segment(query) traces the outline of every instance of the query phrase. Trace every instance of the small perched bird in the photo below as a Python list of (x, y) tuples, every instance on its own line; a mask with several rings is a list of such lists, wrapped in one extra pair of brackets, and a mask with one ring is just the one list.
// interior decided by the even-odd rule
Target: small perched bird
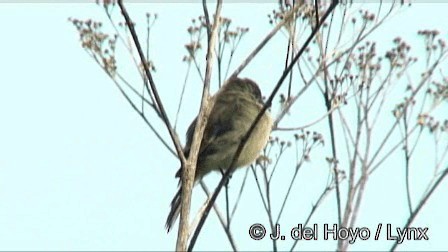
[[(241, 140), (248, 130), (263, 107), (262, 95), (258, 86), (255, 82), (249, 79), (230, 78), (213, 97), (213, 106), (208, 119), (204, 132), (199, 151), (195, 176), (195, 184), (211, 171), (224, 171), (229, 168)], [(267, 143), (272, 127), (272, 120), (270, 114), (266, 111), (258, 122), (244, 146), (234, 166), (237, 168), (249, 165), (258, 157), (259, 153)], [(169, 232), (180, 213), (182, 188), (180, 186), (178, 191), (171, 202), (171, 209), (166, 222), (167, 231)], [(188, 158), (195, 128), (197, 118), (190, 124), (186, 135), (187, 141), (183, 151), (186, 158)], [(180, 178), (182, 173), (180, 168), (175, 176)]]

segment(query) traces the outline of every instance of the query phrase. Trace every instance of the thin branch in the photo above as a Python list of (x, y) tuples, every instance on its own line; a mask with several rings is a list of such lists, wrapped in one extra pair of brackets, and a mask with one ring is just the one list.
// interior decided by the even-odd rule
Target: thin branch
[(203, 0), (202, 3), (202, 4), (204, 15), (206, 22), (206, 26), (208, 41), (210, 41), (211, 37), (211, 29), (210, 31), (211, 24), (208, 10), (206, 2), (206, 0)]
[[(234, 251), (238, 251), (238, 249), (236, 245), (236, 243), (228, 226), (225, 221), (223, 216), (222, 216), (221, 212), (216, 204), (215, 205), (214, 203), (213, 208), (224, 230), (232, 248)], [(210, 198), (210, 192), (208, 189), (208, 188), (202, 180), (200, 183), (200, 184), (207, 197)]]
[[(419, 203), (417, 207), (412, 213), (409, 217), (406, 223), (402, 229), (403, 230), (404, 230), (408, 229), (416, 217), (424, 206), (435, 190), (441, 183), (443, 180), (448, 174), (448, 166), (439, 177), (428, 193), (427, 193)], [(397, 239), (394, 244), (391, 248), (390, 251), (395, 251), (398, 245), (400, 245), (399, 241)]]
[(303, 126), (295, 127), (276, 127), (275, 130), (282, 131), (293, 131), (302, 130), (316, 124), (327, 117), (335, 110), (340, 108), (339, 104), (338, 106), (334, 106), (322, 116), (314, 121), (311, 122)]
[[(303, 227), (307, 227), (308, 223), (315, 212), (327, 195), (333, 188), (334, 187), (329, 186), (328, 185), (320, 195), (318, 199), (315, 204), (313, 204), (312, 208), (305, 222), (304, 223)], [(300, 239), (296, 239), (290, 250), (292, 252)]]
[(265, 199), (263, 195), (263, 190), (261, 188), (260, 183), (258, 179), (258, 177), (256, 173), (256, 168), (255, 170), (254, 166), (251, 166), (251, 170), (252, 170), (257, 187), (262, 201), (264, 207), (267, 212), (267, 204)]
[[(272, 213), (271, 194), (270, 189), (270, 185), (267, 174), (266, 167), (263, 167), (262, 171), (265, 184), (266, 197), (267, 205), (267, 209), (266, 207), (269, 222), (272, 232), (274, 232), (275, 223), (273, 222)], [(277, 251), (277, 240), (275, 239), (272, 240), (273, 247), (273, 251)]]
[(138, 52), (141, 61), (147, 78), (148, 78), (152, 93), (154, 94), (155, 102), (162, 116), (162, 118), (169, 132), (171, 138), (175, 146), (177, 154), (180, 158), (183, 164), (185, 159), (183, 154), (181, 145), (179, 140), (171, 125), (167, 116), (161, 100), (151, 74), (149, 70), (148, 66), (137, 35), (135, 30), (134, 25), (126, 9), (123, 4), (123, 0), (118, 0), (118, 4), (121, 10), (122, 14), (126, 21), (126, 23), (131, 33), (133, 40)]
[(174, 125), (174, 129), (176, 129), (177, 125), (177, 123), (181, 108), (183, 100), (186, 87), (191, 67), (191, 60), (190, 62), (189, 60), (186, 74), (182, 88), (181, 93), (179, 100), (179, 102), (176, 114)]
[(252, 60), (258, 53), (281, 28), (293, 17), (293, 13), (295, 13), (300, 6), (301, 5), (296, 5), (289, 13), (285, 15), (283, 20), (274, 27), (272, 31), (268, 34), (266, 36), (260, 43), (247, 57), (235, 70), (231, 75), (230, 78), (238, 76), (238, 75)]
[(175, 156), (176, 156), (176, 154), (171, 148), (168, 144), (163, 138), (157, 131), (154, 127), (148, 120), (142, 111), (140, 111), (136, 105), (132, 101), (123, 89), (118, 83), (119, 82), (114, 81), (115, 84), (119, 89), (122, 94), (129, 103), (131, 106), (139, 115), (145, 122), (148, 126), (153, 132), (156, 136), (169, 151), (171, 153)]
[(410, 183), (410, 175), (409, 177), (410, 169), (410, 161), (411, 155), (409, 149), (409, 139), (408, 128), (409, 126), (407, 120), (407, 110), (405, 109), (403, 114), (404, 118), (403, 122), (404, 124), (404, 143), (405, 165), (405, 179), (406, 193), (408, 206), (409, 214), (412, 214), (412, 208), (413, 210), (411, 198)]
[(240, 201), (242, 194), (243, 191), (247, 180), (249, 169), (246, 169), (242, 184), (241, 185), (237, 198), (231, 213), (231, 219), (232, 219), (236, 211)]
[[(333, 171), (335, 179), (336, 204), (337, 208), (338, 218), (338, 223), (340, 227), (342, 223), (341, 200), (339, 182), (339, 173), (337, 163), (336, 143), (334, 124), (333, 116), (331, 112), (333, 107), (332, 103), (333, 99), (331, 96), (332, 90), (330, 90), (328, 82), (329, 75), (328, 71), (328, 67), (326, 65), (326, 53), (327, 49), (322, 48), (322, 42), (320, 34), (318, 32), (317, 37), (320, 43), (318, 43), (320, 49), (323, 67), (323, 69), (325, 88), (323, 94), (324, 99), (327, 111), (328, 111), (328, 119), (330, 134), (332, 154), (334, 159), (336, 160), (333, 164)], [(338, 247), (339, 249), (342, 241), (341, 238), (338, 242)], [(315, 15), (319, 15), (317, 9)], [(314, 8), (318, 9), (318, 5)]]
[[(142, 110), (141, 112), (138, 108), (132, 101), (123, 88), (114, 77), (113, 79), (112, 77), (107, 70), (96, 57), (88, 52), (87, 52), (95, 61), (108, 76), (109, 76), (125, 98), (129, 103), (134, 110), (139, 114), (151, 130), (162, 143), (168, 150), (170, 153), (177, 157), (176, 153), (163, 138), (150, 122), (148, 120), (144, 114)], [(150, 106), (152, 107), (155, 105), (145, 98), (131, 85), (118, 73), (116, 73), (116, 74), (121, 81), (134, 93), (146, 103)]]

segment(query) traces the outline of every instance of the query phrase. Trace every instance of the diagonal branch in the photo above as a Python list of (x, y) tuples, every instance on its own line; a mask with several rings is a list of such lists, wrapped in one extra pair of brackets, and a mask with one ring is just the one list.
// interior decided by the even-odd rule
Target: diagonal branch
[[(209, 36), (208, 41), (207, 62), (201, 104), (201, 106), (196, 124), (195, 130), (188, 160), (187, 161), (182, 174), (181, 210), (178, 237), (176, 247), (176, 251), (185, 251), (187, 248), (187, 243), (189, 235), (189, 223), (188, 219), (191, 202), (191, 195), (194, 182), (195, 172), (198, 154), (203, 134), (213, 102), (209, 98), (209, 89), (212, 70), (212, 66), (214, 57), (214, 47), (217, 35), (219, 24), (219, 18), (222, 5), (222, 1), (220, 0), (216, 6), (215, 14), (210, 36)], [(210, 27), (209, 22), (206, 26)]]
[(273, 29), (260, 43), (247, 57), (235, 71), (231, 74), (230, 78), (238, 76), (239, 73), (244, 69), (269, 41), (286, 23), (290, 21), (290, 19), (295, 15), (293, 15), (298, 9), (298, 8), (302, 5), (298, 4), (287, 14), (285, 16), (283, 20), (276, 25)]
[[(403, 230), (409, 228), (412, 223), (421, 210), (425, 205), (427, 201), (431, 196), (436, 189), (442, 182), (444, 179), (448, 174), (448, 166), (439, 177), (435, 183), (429, 191), (423, 198), (419, 203), (416, 209), (412, 212), (403, 228)], [(393, 245), (390, 250), (391, 251), (395, 251), (398, 245), (400, 245), (398, 239)]]
[(266, 110), (270, 107), (273, 99), (277, 93), (281, 86), (283, 82), (291, 71), (297, 62), (300, 57), (311, 42), (320, 28), (327, 18), (333, 11), (339, 2), (338, 0), (333, 0), (328, 9), (320, 21), (312, 31), (302, 47), (286, 69), (281, 76), (274, 89), (263, 107), (249, 129), (245, 135), (242, 139), (237, 149), (232, 161), (218, 185), (208, 203), (205, 209), (204, 214), (201, 219), (194, 233), (188, 249), (190, 252), (193, 248), (197, 238), (208, 215), (220, 191), (228, 179), (235, 169), (233, 167), (241, 152), (245, 144), (259, 121), (264, 114)]
[(134, 25), (126, 9), (123, 4), (123, 0), (118, 0), (118, 4), (121, 10), (123, 16), (129, 29), (135, 45), (137, 49), (139, 56), (145, 72), (146, 76), (147, 77), (153, 94), (155, 98), (155, 102), (162, 116), (162, 118), (168, 130), (176, 149), (176, 151), (183, 164), (185, 162), (185, 158), (182, 151), (181, 145), (179, 139), (177, 135), (174, 131), (171, 125), (167, 116), (161, 100), (158, 93), (154, 82), (152, 76), (146, 63), (147, 61), (145, 57), (137, 35), (135, 30)]

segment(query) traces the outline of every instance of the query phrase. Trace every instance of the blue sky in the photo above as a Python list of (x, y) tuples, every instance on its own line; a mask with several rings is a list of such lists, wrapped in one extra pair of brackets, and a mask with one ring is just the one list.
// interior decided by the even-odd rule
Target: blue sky
[[(0, 116), (0, 250), (173, 250), (177, 232), (166, 234), (164, 224), (169, 204), (177, 186), (174, 174), (180, 164), (158, 141), (141, 119), (131, 108), (110, 80), (80, 46), (77, 32), (67, 20), (69, 17), (105, 20), (102, 9), (95, 4), (25, 4), (1, 3), (0, 20), (3, 35), (0, 41)], [(167, 114), (173, 119), (178, 105), (169, 100), (177, 100), (187, 67), (181, 60), (185, 53), (184, 44), (188, 42), (187, 28), (192, 18), (202, 14), (201, 6), (196, 4), (130, 4), (130, 14), (137, 20), (143, 20), (144, 12), (158, 13), (159, 17), (152, 31), (151, 50), (157, 70), (154, 76), (159, 86), (162, 99), (167, 100)], [(409, 43), (419, 43), (415, 31), (427, 28), (439, 28), (443, 38), (447, 38), (447, 4), (416, 4), (390, 20), (373, 35), (372, 39), (389, 44), (398, 35), (408, 39)], [(447, 250), (445, 231), (448, 225), (446, 195), (448, 188), (446, 181), (413, 225), (429, 227), (430, 240), (409, 242), (400, 247), (404, 250), (413, 249)], [(251, 28), (248, 36), (241, 45), (239, 58), (244, 57), (270, 29), (266, 15), (274, 8), (274, 4), (224, 4), (223, 15), (232, 18), (234, 23)], [(282, 41), (279, 37), (241, 74), (256, 79), (265, 95), (270, 91), (281, 73), (275, 62), (268, 59)], [(235, 228), (238, 221), (267, 223), (266, 218), (257, 220), (250, 216), (253, 209), (244, 208), (248, 206), (261, 207), (252, 177), (251, 186), (245, 194), (245, 204), (234, 222), (235, 236), (240, 249), (271, 249), (269, 242), (255, 242), (248, 237), (246, 226)], [(198, 240), (197, 249), (230, 249), (216, 218), (211, 216), (204, 228), (206, 232)], [(199, 98), (199, 84), (187, 91), (188, 102), (179, 119), (179, 134), (182, 139), (189, 122), (196, 114)], [(399, 212), (393, 214), (376, 202), (371, 205), (367, 201), (365, 212), (388, 213), (385, 219), (361, 219), (361, 224), (374, 226), (380, 222), (402, 225), (404, 218)], [(384, 202), (394, 202), (394, 196), (379, 184), (373, 184), (365, 193), (375, 195), (386, 195)], [(383, 240), (371, 243), (360, 243), (356, 249), (368, 248), (389, 249), (391, 243)], [(300, 249), (334, 249), (334, 242), (305, 243)], [(300, 121), (302, 125), (314, 118), (313, 107), (304, 107)], [(316, 219), (315, 223), (324, 223), (334, 219), (334, 212), (322, 212)], [(203, 200), (203, 193), (197, 188), (192, 206), (198, 208)], [(120, 63), (129, 75), (135, 74), (123, 59)], [(295, 222), (301, 222), (306, 213), (299, 213)], [(210, 187), (220, 178), (215, 174), (210, 181)], [(237, 182), (245, 172), (234, 174)], [(317, 170), (308, 169), (303, 176), (309, 175)], [(307, 200), (306, 207), (310, 207), (313, 202)], [(329, 200), (326, 209), (333, 203)], [(249, 8), (252, 14), (245, 14)], [(192, 74), (192, 80), (198, 77)]]

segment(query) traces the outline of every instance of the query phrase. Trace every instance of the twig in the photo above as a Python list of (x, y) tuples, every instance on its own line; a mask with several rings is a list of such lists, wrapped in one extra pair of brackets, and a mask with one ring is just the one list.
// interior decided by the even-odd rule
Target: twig
[[(129, 103), (134, 110), (139, 114), (151, 130), (162, 143), (168, 150), (170, 153), (177, 157), (176, 152), (172, 150), (172, 149), (159, 133), (154, 127), (148, 120), (144, 114), (142, 110), (141, 112), (138, 108), (132, 101), (121, 85), (120, 85), (116, 79), (111, 77), (112, 80), (122, 94)], [(118, 77), (126, 86), (130, 88), (132, 92), (136, 94), (139, 98), (143, 99), (145, 103), (147, 103), (149, 106), (154, 107), (154, 106), (155, 105), (145, 98), (133, 87), (118, 73), (115, 73)], [(110, 76), (110, 75), (106, 69), (104, 68), (100, 62), (95, 56), (88, 53), (108, 76)]]
[(314, 121), (311, 122), (303, 126), (297, 127), (276, 127), (275, 130), (282, 131), (291, 131), (302, 130), (316, 124), (327, 117), (335, 110), (341, 107), (339, 106), (334, 106), (322, 116)]
[[(337, 159), (336, 147), (336, 143), (334, 123), (333, 116), (331, 112), (333, 106), (332, 103), (332, 98), (330, 97), (332, 92), (329, 87), (328, 80), (329, 76), (328, 69), (326, 65), (326, 51), (328, 50), (322, 48), (322, 41), (320, 41), (319, 46), (321, 53), (321, 58), (323, 59), (322, 63), (324, 67), (323, 68), (324, 79), (325, 87), (323, 94), (326, 107), (328, 114), (328, 119), (330, 134), (332, 154), (334, 159), (337, 161), (333, 163), (333, 171), (335, 179), (336, 204), (337, 208), (338, 218), (338, 223), (340, 227), (342, 223), (341, 200), (339, 182), (339, 175)], [(338, 250), (342, 241), (341, 238), (338, 242)], [(318, 14), (318, 6), (316, 6), (316, 17)], [(320, 38), (320, 34), (318, 34), (317, 37)]]
[(234, 215), (239, 204), (242, 194), (243, 191), (247, 180), (249, 169), (246, 169), (242, 184), (241, 185), (238, 195), (233, 208), (231, 213), (231, 217), (232, 219)]
[(261, 188), (260, 183), (258, 179), (258, 177), (256, 173), (256, 168), (255, 170), (254, 166), (251, 166), (251, 170), (252, 170), (257, 187), (259, 193), (264, 207), (267, 212), (267, 207), (268, 209), (266, 201), (263, 195), (263, 190)]
[[(262, 169), (263, 176), (265, 184), (265, 191), (266, 195), (267, 209), (266, 207), (269, 222), (272, 232), (274, 232), (275, 223), (273, 221), (272, 213), (271, 196), (270, 187), (270, 183), (268, 179), (267, 174), (266, 167), (263, 168), (265, 169)], [(273, 249), (273, 251), (277, 252), (277, 241), (276, 239), (272, 239)]]
[(177, 125), (177, 123), (181, 108), (184, 95), (187, 83), (187, 82), (189, 75), (191, 67), (191, 61), (189, 61), (188, 64), (186, 75), (184, 81), (181, 92), (180, 99), (179, 97), (179, 102), (176, 114), (174, 126), (174, 129), (176, 129)]
[[(327, 194), (333, 189), (331, 186), (327, 186), (321, 194), (315, 204), (313, 205), (311, 210), (305, 222), (304, 223), (303, 227), (307, 227), (308, 223), (318, 207), (319, 207), (322, 202)], [(296, 239), (290, 250), (292, 252), (300, 239)]]
[(408, 206), (409, 214), (412, 214), (412, 209), (413, 209), (412, 205), (410, 187), (410, 175), (409, 177), (410, 169), (410, 161), (411, 155), (409, 149), (409, 139), (408, 128), (409, 126), (407, 120), (407, 109), (405, 109), (403, 114), (404, 118), (403, 122), (404, 124), (404, 143), (405, 167), (405, 179), (406, 193)]

